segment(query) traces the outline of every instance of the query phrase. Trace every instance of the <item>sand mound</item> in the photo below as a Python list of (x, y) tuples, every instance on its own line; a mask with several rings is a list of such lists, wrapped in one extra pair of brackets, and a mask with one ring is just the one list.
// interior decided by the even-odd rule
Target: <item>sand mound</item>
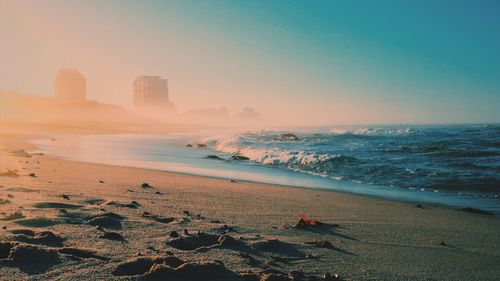
[(59, 253), (79, 258), (86, 258), (84, 259), (91, 258), (106, 261), (110, 260), (110, 258), (98, 255), (94, 252), (90, 250), (75, 248), (66, 247), (59, 250)]
[(148, 272), (151, 267), (155, 264), (155, 260), (150, 258), (135, 258), (137, 259), (130, 260), (121, 264), (120, 263), (112, 273), (113, 275), (118, 276), (127, 276), (144, 274), (144, 273)]
[(174, 248), (182, 250), (194, 250), (203, 247), (212, 246), (218, 244), (218, 240), (219, 236), (210, 234), (202, 233), (197, 233), (199, 234), (184, 237), (180, 237), (171, 239), (166, 242), (166, 244)]
[(26, 230), (25, 234), (19, 234), (12, 237), (12, 240), (29, 244), (40, 244), (52, 246), (63, 246), (63, 242), (65, 239), (60, 236), (53, 233), (54, 232), (46, 231), (35, 233), (29, 233)]
[(122, 229), (122, 224), (120, 220), (110, 217), (104, 216), (100, 216), (102, 217), (96, 217), (92, 219), (87, 222), (88, 225), (97, 226), (104, 227), (102, 228), (118, 229)]
[(255, 249), (266, 252), (270, 252), (280, 254), (292, 256), (303, 256), (303, 253), (296, 249), (293, 245), (276, 239), (271, 239), (273, 240), (260, 241), (253, 243), (252, 246)]
[(240, 280), (239, 276), (227, 268), (219, 261), (203, 261), (199, 262), (193, 262), (185, 263), (174, 269), (173, 268), (163, 264), (155, 264), (144, 277), (146, 280), (168, 280), (179, 281), (183, 280), (200, 281), (215, 280), (219, 281), (226, 280)]
[(16, 212), (14, 213), (13, 213), (5, 217), (0, 219), (2, 221), (9, 221), (21, 219), (26, 217), (20, 212)]
[(0, 172), (0, 177), (19, 177), (19, 175), (17, 171), (18, 170), (11, 170), (9, 169), (3, 172)]
[(30, 245), (21, 244), (15, 246), (11, 248), (9, 255), (7, 259), (15, 263), (23, 263), (27, 264), (32, 263), (40, 263), (51, 262), (59, 260), (58, 255), (56, 251), (38, 247)]
[(7, 242), (0, 242), (0, 259), (4, 259), (8, 257), (12, 248), (14, 247), (14, 244)]
[(138, 202), (134, 201), (133, 201), (130, 203), (124, 203), (115, 201), (111, 201), (104, 204), (106, 205), (118, 207), (127, 208), (137, 209), (140, 205)]
[(120, 234), (116, 232), (104, 232), (103, 234), (98, 236), (99, 238), (104, 239), (117, 241), (124, 242), (126, 241), (124, 237)]
[[(270, 273), (262, 276), (259, 281), (290, 281), (290, 279), (286, 275), (271, 273)], [(296, 279), (299, 280), (301, 279)], [(293, 280), (295, 280), (294, 278)]]
[(53, 219), (41, 218), (29, 218), (31, 219), (27, 219), (17, 220), (15, 223), (22, 226), (29, 227), (47, 227), (56, 225), (60, 223), (59, 221)]
[(107, 217), (119, 220), (121, 220), (125, 219), (125, 217), (116, 213), (112, 212), (106, 212), (104, 213), (96, 214), (89, 217), (90, 218)]
[(163, 223), (170, 223), (176, 220), (172, 217), (162, 217), (148, 212), (144, 212), (142, 215), (143, 217), (154, 220), (155, 221)]

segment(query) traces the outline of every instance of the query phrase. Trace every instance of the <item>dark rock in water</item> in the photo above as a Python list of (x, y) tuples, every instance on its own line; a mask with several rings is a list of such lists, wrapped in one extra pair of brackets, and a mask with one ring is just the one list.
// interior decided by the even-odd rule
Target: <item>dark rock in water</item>
[(91, 258), (106, 261), (110, 260), (110, 258), (98, 255), (95, 252), (88, 250), (76, 248), (67, 247), (65, 248), (59, 249), (59, 253), (60, 253), (80, 258), (86, 258), (84, 259)]
[(477, 214), (492, 215), (494, 215), (494, 213), (487, 211), (475, 208), (467, 207), (462, 209), (463, 211)]
[(110, 217), (103, 216), (101, 217), (96, 217), (92, 219), (87, 222), (88, 225), (97, 226), (104, 227), (102, 228), (120, 229), (122, 228), (122, 224), (120, 220)]
[(99, 238), (111, 240), (120, 241), (126, 241), (124, 237), (120, 234), (115, 232), (106, 232), (101, 235), (98, 236)]
[(186, 147), (190, 147), (190, 148), (194, 146), (191, 144), (186, 144)]
[(208, 159), (217, 160), (224, 160), (224, 159), (216, 155), (209, 155), (205, 157)]
[(112, 273), (113, 275), (118, 276), (125, 276), (138, 275), (143, 274), (149, 271), (151, 267), (155, 264), (154, 260), (153, 260), (149, 258), (137, 258), (132, 260), (119, 264), (116, 268)]
[(235, 155), (231, 157), (231, 159), (241, 161), (250, 160), (250, 158), (242, 155)]
[(260, 281), (290, 281), (290, 280), (286, 275), (271, 273), (263, 275), (260, 279)]
[(0, 259), (4, 259), (8, 257), (12, 248), (16, 245), (13, 244), (8, 242), (0, 242)]
[(8, 259), (15, 263), (24, 263), (28, 264), (31, 263), (35, 263), (50, 262), (56, 260), (60, 260), (56, 251), (38, 247), (30, 245), (21, 244), (15, 246), (11, 249), (9, 254)]
[(200, 143), (196, 146), (199, 148), (206, 148), (207, 146), (207, 145), (203, 143)]
[(285, 134), (281, 134), (279, 138), (280, 140), (295, 141), (300, 140), (300, 139), (297, 135), (290, 133), (283, 133)]

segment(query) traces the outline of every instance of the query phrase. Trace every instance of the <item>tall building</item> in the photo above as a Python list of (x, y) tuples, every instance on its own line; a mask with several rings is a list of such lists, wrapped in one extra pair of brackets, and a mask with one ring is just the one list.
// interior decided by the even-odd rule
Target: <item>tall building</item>
[(167, 109), (171, 109), (173, 106), (169, 99), (168, 90), (168, 80), (164, 79), (159, 76), (140, 76), (134, 80), (133, 90), (134, 92), (134, 105), (136, 108), (140, 108)]
[(54, 85), (54, 94), (56, 98), (61, 101), (68, 102), (86, 102), (86, 78), (80, 73), (76, 70), (72, 69), (60, 69), (56, 77)]

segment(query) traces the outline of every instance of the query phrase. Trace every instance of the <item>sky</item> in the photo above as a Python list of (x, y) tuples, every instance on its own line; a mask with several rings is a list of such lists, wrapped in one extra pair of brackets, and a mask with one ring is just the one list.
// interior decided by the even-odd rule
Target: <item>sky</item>
[(499, 1), (435, 0), (420, 1), (394, 0), (372, 1), (352, 0), (348, 1), (242, 0), (100, 1), (48, 0), (42, 1), (0, 0), (0, 89), (14, 90), (41, 95), (52, 95), (54, 78), (59, 69), (65, 67), (77, 69), (87, 77), (88, 98), (131, 108), (133, 78), (142, 75), (161, 75), (169, 80), (170, 97), (180, 110), (226, 106), (235, 113), (243, 107), (254, 107), (270, 122), (294, 125), (500, 122), (500, 5)]

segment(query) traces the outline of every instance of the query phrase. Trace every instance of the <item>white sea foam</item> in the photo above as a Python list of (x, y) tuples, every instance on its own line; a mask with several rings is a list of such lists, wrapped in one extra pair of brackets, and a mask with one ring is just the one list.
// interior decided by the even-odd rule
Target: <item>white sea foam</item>
[(217, 151), (229, 154), (238, 155), (243, 155), (247, 157), (252, 161), (267, 165), (283, 165), (287, 166), (292, 165), (297, 166), (313, 164), (329, 160), (338, 156), (336, 155), (330, 155), (298, 150), (286, 150), (274, 147), (270, 148), (261, 148), (248, 145), (244, 145), (245, 141), (242, 135), (236, 134), (238, 135), (227, 136), (216, 138), (206, 138), (207, 142), (213, 143), (213, 148)]
[(357, 135), (411, 135), (419, 133), (419, 131), (414, 129), (408, 128), (387, 129), (381, 128), (331, 128), (329, 131), (330, 133), (340, 135), (348, 134)]

